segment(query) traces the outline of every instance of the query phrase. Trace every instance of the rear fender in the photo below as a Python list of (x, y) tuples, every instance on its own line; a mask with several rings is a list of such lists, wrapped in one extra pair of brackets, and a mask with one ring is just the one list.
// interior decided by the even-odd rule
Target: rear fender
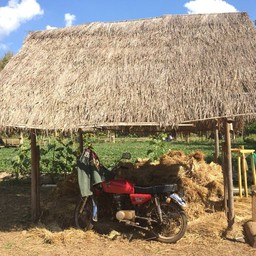
[(172, 194), (171, 194), (169, 198), (172, 199), (169, 201), (173, 201), (177, 204), (182, 208), (185, 208), (186, 207), (186, 203), (184, 199), (179, 196), (178, 194), (174, 193)]

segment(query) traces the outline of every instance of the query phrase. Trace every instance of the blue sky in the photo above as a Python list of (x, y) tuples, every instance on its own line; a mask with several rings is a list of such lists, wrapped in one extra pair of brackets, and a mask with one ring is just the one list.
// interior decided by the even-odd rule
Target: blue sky
[(8, 51), (17, 53), (21, 47), (24, 40), (30, 31), (43, 30), (82, 24), (98, 21), (115, 21), (155, 17), (170, 14), (183, 14), (206, 13), (229, 12), (243, 11), (248, 13), (252, 21), (256, 20), (256, 0), (164, 0), (0, 0), (0, 58)]

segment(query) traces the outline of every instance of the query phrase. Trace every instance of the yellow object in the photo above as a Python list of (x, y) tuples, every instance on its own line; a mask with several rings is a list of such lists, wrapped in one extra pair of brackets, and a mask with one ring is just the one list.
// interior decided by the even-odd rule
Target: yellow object
[(239, 192), (239, 196), (242, 197), (242, 174), (244, 178), (244, 193), (246, 197), (248, 197), (248, 193), (247, 174), (247, 170), (248, 168), (246, 160), (246, 154), (250, 154), (251, 156), (251, 166), (253, 177), (253, 182), (255, 186), (256, 184), (256, 183), (255, 164), (253, 158), (253, 154), (255, 150), (245, 149), (244, 150), (244, 146), (240, 147), (242, 148), (235, 148), (231, 149), (231, 152), (236, 152), (238, 157), (237, 156), (238, 164), (238, 180)]

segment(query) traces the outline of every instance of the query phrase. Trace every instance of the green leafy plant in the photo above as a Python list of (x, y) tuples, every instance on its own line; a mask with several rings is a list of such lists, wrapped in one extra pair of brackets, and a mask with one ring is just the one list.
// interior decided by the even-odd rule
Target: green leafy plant
[(255, 149), (256, 147), (256, 134), (252, 134), (244, 138), (244, 140), (245, 142), (251, 144)]
[(165, 153), (166, 149), (166, 143), (165, 139), (167, 135), (163, 133), (161, 133), (157, 135), (152, 137), (152, 140), (150, 142), (150, 148), (147, 152), (147, 156), (152, 160), (155, 160), (159, 158), (159, 156), (163, 155)]
[(17, 153), (16, 154), (11, 161), (13, 169), (15, 173), (16, 178), (18, 179), (19, 175), (22, 175), (27, 174), (31, 172), (31, 161), (30, 152), (30, 148), (22, 145), (22, 146), (17, 149)]
[(253, 122), (249, 124), (246, 126), (246, 133), (249, 134), (256, 134), (256, 122)]
[(41, 148), (40, 152), (41, 160), (40, 162), (41, 172), (46, 173), (50, 173), (48, 174), (54, 175), (58, 173), (62, 173), (66, 174), (72, 171), (75, 165), (76, 165), (77, 155), (77, 150), (75, 150), (73, 146), (73, 142), (71, 140), (67, 140), (66, 142), (59, 139), (57, 139), (48, 144), (46, 148)]

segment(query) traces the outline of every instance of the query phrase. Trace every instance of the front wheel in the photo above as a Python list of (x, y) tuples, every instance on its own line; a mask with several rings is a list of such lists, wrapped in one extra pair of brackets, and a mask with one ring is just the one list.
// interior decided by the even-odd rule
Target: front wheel
[[(187, 217), (185, 213), (182, 209), (182, 208), (177, 205), (174, 203), (166, 204), (168, 203), (161, 203), (162, 216), (163, 220), (161, 223), (159, 222), (153, 225), (152, 230), (153, 233), (158, 241), (168, 243), (174, 243), (176, 242), (183, 237), (186, 231), (187, 227)], [(151, 217), (154, 219), (158, 218), (159, 220), (157, 211), (155, 207), (154, 207), (151, 212)]]
[(92, 196), (88, 196), (90, 197), (82, 198), (80, 199), (77, 204), (75, 209), (74, 216), (75, 223), (76, 227), (85, 231), (89, 230), (93, 228), (92, 220), (93, 214), (93, 205)]

